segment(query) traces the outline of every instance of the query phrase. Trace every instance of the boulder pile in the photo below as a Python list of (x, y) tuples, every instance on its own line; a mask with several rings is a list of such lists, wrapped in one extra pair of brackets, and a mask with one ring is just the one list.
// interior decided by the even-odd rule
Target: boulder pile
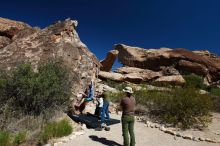
[[(192, 73), (203, 77), (205, 83), (209, 85), (214, 84), (218, 85), (220, 81), (220, 57), (207, 51), (190, 51), (186, 49), (179, 48), (175, 49), (166, 48), (154, 49), (145, 49), (137, 47), (133, 47), (122, 44), (117, 44), (114, 49), (118, 51), (117, 55), (119, 62), (124, 66), (115, 70), (115, 72), (109, 72), (109, 65), (112, 65), (112, 61), (108, 66), (108, 70), (102, 69), (102, 67), (99, 76), (102, 79), (110, 79), (116, 81), (122, 82), (123, 81), (127, 81), (137, 83), (145, 81), (148, 82), (162, 82), (176, 84), (180, 85), (185, 83), (185, 79), (181, 76)], [(105, 64), (103, 64), (103, 68), (105, 68)], [(113, 62), (115, 60), (115, 56), (114, 58)]]

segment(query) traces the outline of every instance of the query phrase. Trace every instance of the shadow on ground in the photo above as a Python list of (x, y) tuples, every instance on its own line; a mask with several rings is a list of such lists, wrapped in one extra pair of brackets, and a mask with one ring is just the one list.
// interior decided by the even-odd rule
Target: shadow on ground
[(94, 135), (89, 136), (90, 139), (94, 141), (99, 142), (104, 145), (109, 146), (124, 146), (116, 142), (111, 140), (106, 140), (108, 139), (101, 137), (103, 138), (100, 138)]
[[(99, 127), (100, 123), (100, 120), (99, 122), (98, 117), (94, 116), (91, 114), (81, 114), (79, 115), (68, 115), (73, 121), (82, 123), (87, 124), (85, 125), (89, 128), (95, 128)], [(110, 118), (112, 119), (105, 121), (108, 126), (120, 123), (120, 120)]]

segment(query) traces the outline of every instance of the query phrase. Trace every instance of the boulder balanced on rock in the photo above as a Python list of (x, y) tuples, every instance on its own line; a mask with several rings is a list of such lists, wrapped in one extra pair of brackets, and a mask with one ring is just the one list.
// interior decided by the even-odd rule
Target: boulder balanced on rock
[(142, 69), (146, 69), (159, 72), (162, 71), (162, 68), (174, 68), (172, 69), (173, 71), (168, 76), (181, 74), (182, 75), (192, 73), (202, 76), (211, 84), (220, 80), (220, 57), (217, 56), (212, 54), (207, 51), (194, 51), (194, 52), (184, 49), (172, 49), (168, 48), (152, 49), (146, 49), (135, 47), (128, 46), (121, 44), (117, 44), (119, 45), (115, 45), (115, 49), (119, 51), (118, 58), (121, 63), (125, 66), (138, 68)]
[(110, 51), (109, 51), (105, 59), (101, 61), (100, 62), (102, 66), (100, 69), (102, 71), (107, 71), (107, 72), (111, 71), (113, 65), (118, 55), (118, 51), (116, 50), (112, 50)]

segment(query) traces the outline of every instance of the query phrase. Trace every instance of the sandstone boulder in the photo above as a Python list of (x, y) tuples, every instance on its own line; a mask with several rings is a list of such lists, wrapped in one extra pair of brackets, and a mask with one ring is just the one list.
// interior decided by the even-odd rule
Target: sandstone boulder
[(165, 83), (177, 85), (183, 85), (185, 82), (184, 78), (180, 75), (174, 75), (172, 76), (163, 76), (155, 80), (155, 82), (160, 83)]
[(67, 19), (64, 21), (60, 21), (43, 29), (35, 28), (21, 22), (14, 21), (2, 18), (0, 18), (0, 34), (9, 38), (13, 37), (10, 44), (7, 45), (0, 49), (0, 68), (3, 69), (8, 70), (12, 69), (16, 67), (20, 64), (24, 62), (30, 62), (34, 69), (37, 70), (39, 62), (44, 62), (50, 60), (60, 60), (67, 67), (70, 72), (70, 80), (74, 83), (72, 88), (74, 95), (79, 91), (83, 90), (88, 87), (88, 83), (97, 76), (99, 68), (101, 65), (98, 60), (92, 52), (88, 49), (86, 45), (82, 43), (76, 31), (77, 21)]
[(96, 91), (101, 93), (105, 91), (109, 91), (115, 93), (119, 92), (118, 91), (118, 90), (114, 88), (109, 86), (102, 83), (97, 83)]
[(192, 52), (202, 56), (206, 56), (212, 58), (220, 58), (215, 54), (211, 53), (207, 50), (195, 50), (197, 51), (192, 51)]
[(136, 73), (141, 73), (146, 72), (151, 70), (140, 69), (142, 68), (130, 67), (119, 67), (121, 68), (117, 68), (115, 72), (123, 74)]
[(102, 66), (100, 69), (102, 71), (109, 71), (107, 72), (111, 71), (113, 65), (117, 57), (118, 53), (118, 51), (116, 50), (113, 50), (109, 51), (105, 59), (101, 61), (100, 62)]
[[(159, 72), (155, 72), (148, 70), (143, 71), (145, 72), (130, 72), (133, 68), (130, 70), (128, 67), (127, 74), (118, 73), (112, 72), (108, 72), (100, 71), (99, 76), (99, 78), (104, 79), (108, 79), (119, 82), (123, 82), (127, 81), (133, 83), (140, 83), (144, 81), (151, 81), (163, 75)], [(123, 68), (119, 68), (118, 70), (120, 73), (120, 71), (124, 72), (126, 71), (126, 67), (121, 67)], [(125, 71), (122, 71), (123, 70)]]
[(123, 81), (124, 77), (122, 74), (118, 73), (110, 72), (100, 71), (99, 74), (99, 78), (104, 79), (109, 79), (115, 81), (120, 81), (118, 82)]
[(163, 75), (162, 74), (161, 72), (157, 72), (150, 70), (146, 69), (142, 69), (133, 67), (122, 67), (118, 68), (115, 72), (123, 74), (125, 74), (125, 80), (127, 81), (131, 80), (135, 80), (135, 77), (138, 83), (138, 79), (140, 81), (149, 81), (157, 78)]
[(155, 71), (160, 71), (162, 66), (169, 67), (173, 67), (183, 74), (186, 69), (188, 73), (195, 73), (199, 75), (203, 75), (204, 77), (208, 76), (208, 81), (210, 82), (214, 82), (220, 80), (220, 58), (216, 55), (211, 54), (208, 52), (194, 52), (184, 49), (172, 49), (168, 48), (152, 49), (145, 49), (136, 47), (132, 47), (121, 44), (115, 45), (115, 49), (119, 51), (118, 57), (120, 62), (124, 65), (126, 66), (140, 68), (145, 69), (149, 69)]
[(119, 44), (115, 46), (115, 49), (119, 51), (118, 57), (120, 62), (124, 65), (131, 67), (135, 67), (145, 69), (155, 70), (159, 70), (159, 67), (162, 66), (169, 66), (172, 64), (172, 60), (168, 59), (170, 58), (169, 50), (170, 52), (171, 49), (164, 48), (159, 51), (156, 49), (152, 49), (146, 50), (142, 48), (134, 47), (127, 46), (122, 44)]
[(189, 72), (194, 73), (198, 75), (205, 76), (208, 74), (208, 68), (201, 64), (194, 62), (184, 60), (180, 60), (178, 63), (178, 67), (180, 71), (185, 72)]
[(139, 73), (128, 73), (130, 74), (125, 74), (123, 77), (123, 81), (126, 81), (134, 83), (139, 83), (143, 81), (144, 81), (144, 80), (143, 76)]

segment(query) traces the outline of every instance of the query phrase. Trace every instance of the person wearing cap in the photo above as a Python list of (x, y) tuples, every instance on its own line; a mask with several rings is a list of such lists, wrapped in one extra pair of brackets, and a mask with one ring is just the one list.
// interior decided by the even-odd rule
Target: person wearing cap
[[(121, 99), (121, 101), (120, 105), (122, 109), (122, 115), (121, 119), (122, 125), (122, 130), (123, 136), (124, 146), (131, 146), (135, 146), (135, 139), (134, 128), (135, 116), (134, 118), (135, 106), (136, 102), (134, 97), (132, 96), (133, 92), (132, 88), (130, 87), (125, 87), (123, 90), (126, 96), (125, 97)], [(130, 145), (129, 144), (129, 133), (130, 135)]]

